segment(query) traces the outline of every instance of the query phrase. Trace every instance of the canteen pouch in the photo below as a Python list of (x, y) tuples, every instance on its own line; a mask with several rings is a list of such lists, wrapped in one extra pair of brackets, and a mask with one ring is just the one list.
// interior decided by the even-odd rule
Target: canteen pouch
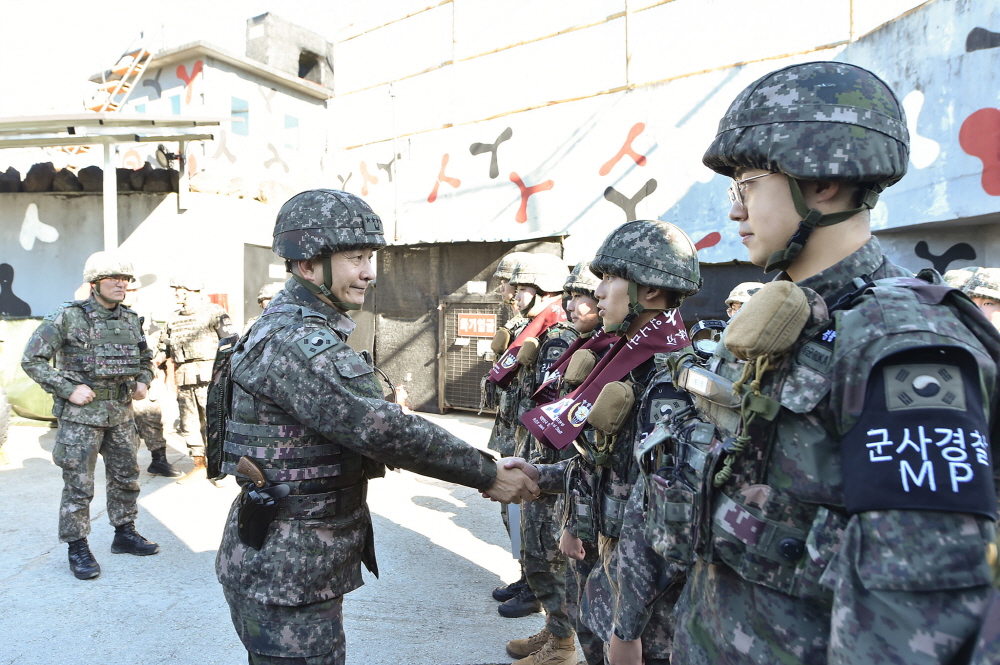
[(693, 522), (696, 494), (678, 483), (654, 473), (648, 477), (647, 492), (648, 505), (645, 526), (645, 534), (652, 548), (658, 555), (671, 562), (686, 566), (694, 563), (693, 532), (694, 526)]
[(587, 417), (587, 422), (600, 432), (607, 434), (615, 434), (620, 430), (628, 416), (632, 413), (635, 402), (635, 396), (631, 385), (625, 382), (618, 381), (609, 383), (603, 387)]
[(521, 347), (518, 351), (516, 358), (518, 362), (523, 366), (531, 366), (535, 364), (538, 356), (540, 346), (539, 339), (532, 337), (525, 339)]
[(498, 356), (502, 355), (509, 345), (511, 340), (511, 333), (507, 328), (501, 327), (496, 332), (491, 343), (491, 351)]
[(564, 374), (564, 380), (567, 385), (581, 385), (597, 364), (597, 357), (594, 351), (590, 349), (578, 349), (572, 356), (567, 364)]
[(771, 281), (759, 290), (740, 310), (728, 325), (724, 339), (725, 347), (740, 360), (750, 360), (766, 355), (773, 361), (782, 357), (791, 349), (809, 319), (810, 313), (809, 302), (802, 288), (789, 281)]

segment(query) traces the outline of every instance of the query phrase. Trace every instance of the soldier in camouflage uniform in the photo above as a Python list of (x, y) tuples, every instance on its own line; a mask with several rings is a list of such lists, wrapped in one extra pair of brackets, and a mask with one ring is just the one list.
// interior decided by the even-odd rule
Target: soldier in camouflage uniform
[(64, 486), (60, 508), (59, 541), (69, 543), (69, 567), (78, 580), (98, 577), (100, 569), (86, 541), (90, 530), (90, 505), (94, 492), (94, 474), (98, 453), (104, 458), (107, 480), (107, 507), (110, 523), (116, 528), (111, 552), (139, 555), (152, 555), (160, 548), (137, 533), (134, 526), (139, 491), (136, 428), (133, 420), (132, 399), (143, 400), (152, 377), (151, 352), (145, 342), (137, 315), (121, 303), (125, 299), (126, 285), (133, 277), (132, 265), (114, 253), (98, 252), (87, 259), (82, 277), (93, 287), (89, 299), (64, 304), (44, 319), (27, 342), (21, 364), (26, 374), (54, 396), (53, 414), (58, 418), (59, 426), (52, 461), (63, 470)]
[[(668, 619), (679, 588), (663, 588), (629, 602), (642, 605), (647, 611), (621, 630), (615, 624), (615, 612), (623, 602), (618, 591), (618, 569), (627, 563), (628, 552), (623, 553), (617, 543), (623, 535), (623, 515), (638, 474), (634, 456), (635, 447), (647, 436), (662, 413), (678, 409), (686, 397), (675, 389), (668, 373), (658, 372), (656, 357), (651, 357), (632, 368), (625, 377), (634, 402), (616, 407), (628, 411), (620, 428), (613, 433), (589, 431), (575, 441), (579, 456), (567, 462), (537, 466), (542, 492), (568, 492), (569, 514), (560, 548), (572, 558), (586, 562), (585, 540), (597, 540), (600, 553), (587, 578), (581, 603), (583, 620), (602, 642), (611, 647), (613, 640), (628, 640), (638, 648), (638, 656), (650, 665), (666, 665), (670, 656), (672, 636)], [(648, 324), (664, 312), (670, 314), (686, 297), (700, 290), (701, 280), (697, 252), (692, 241), (682, 230), (667, 222), (639, 220), (626, 223), (608, 235), (589, 267), (601, 280), (595, 291), (605, 331), (632, 339), (660, 334)], [(682, 322), (679, 328), (684, 339)]]
[[(399, 406), (382, 400), (382, 389), (372, 367), (345, 342), (355, 325), (347, 312), (361, 309), (367, 286), (375, 276), (370, 262), (373, 251), (385, 245), (380, 218), (356, 195), (334, 190), (312, 190), (296, 195), (282, 206), (275, 225), (273, 248), (293, 275), (246, 336), (235, 347), (231, 362), (232, 402), (226, 428), (224, 472), (237, 475), (245, 487), (230, 511), (215, 565), (235, 626), (253, 664), (342, 665), (345, 661), (342, 596), (362, 585), (361, 563), (377, 576), (371, 517), (365, 500), (369, 479), (383, 476), (386, 465), (477, 488), (500, 501), (531, 499), (538, 489), (523, 473), (497, 465), (491, 456), (472, 447), (419, 416), (403, 414)], [(267, 480), (257, 488), (235, 469), (239, 461), (258, 465)], [(274, 502), (273, 507), (256, 503), (262, 492)]]
[[(167, 445), (164, 433), (161, 398), (165, 388), (161, 373), (158, 368), (163, 362), (163, 354), (157, 353), (152, 362), (154, 377), (145, 400), (136, 400), (133, 405), (135, 423), (140, 437), (150, 452), (152, 460), (146, 471), (151, 474), (177, 478), (183, 474), (170, 464), (166, 454)], [(124, 303), (139, 315), (147, 345), (151, 349), (159, 349), (162, 339), (163, 329), (156, 323), (148, 312), (140, 312), (136, 307), (138, 289), (142, 286), (137, 278), (128, 284)]]
[[(567, 571), (566, 592), (567, 612), (575, 629), (580, 646), (588, 665), (604, 665), (604, 641), (593, 633), (582, 619), (580, 608), (586, 581), (598, 560), (598, 546), (591, 533), (587, 540), (580, 539), (570, 527), (564, 499), (564, 509), (559, 523), (562, 527), (559, 545), (561, 553), (567, 557)], [(568, 295), (567, 311), (574, 328), (583, 340), (590, 338), (601, 325), (601, 319), (598, 313), (598, 305), (594, 292), (600, 281), (591, 271), (589, 262), (581, 262), (574, 267), (564, 286), (564, 294)], [(558, 397), (564, 397), (577, 385), (564, 382)]]
[[(971, 302), (929, 269), (916, 278), (889, 262), (870, 233), (869, 212), (881, 191), (904, 176), (908, 161), (908, 135), (901, 104), (889, 87), (869, 71), (845, 63), (817, 62), (789, 66), (764, 76), (742, 92), (731, 105), (703, 161), (716, 172), (733, 178), (730, 213), (754, 264), (783, 273), (754, 296), (730, 327), (702, 373), (675, 357), (679, 384), (690, 390), (697, 413), (676, 418), (657, 455), (647, 498), (646, 536), (665, 559), (664, 577), (691, 566), (676, 614), (673, 663), (753, 664), (942, 663), (965, 662), (986, 608), (996, 553), (996, 492), (990, 443), (1000, 337), (975, 311)], [(776, 312), (788, 326), (774, 326)]]
[(987, 318), (996, 326), (1000, 326), (1000, 268), (980, 268), (971, 277), (961, 289), (966, 293), (980, 309)]
[[(262, 311), (265, 310), (275, 295), (281, 291), (284, 285), (282, 282), (274, 282), (263, 285), (258, 294), (257, 300), (258, 304)], [(245, 334), (260, 316), (255, 316), (248, 320), (244, 326), (243, 333)]]
[(194, 463), (192, 471), (179, 482), (183, 482), (196, 477), (204, 477), (205, 461), (205, 439), (207, 390), (219, 340), (238, 332), (224, 308), (207, 299), (202, 293), (204, 286), (202, 281), (190, 275), (172, 278), (170, 284), (174, 290), (179, 308), (168, 320), (160, 350), (174, 361), (180, 429), (178, 433), (184, 438)]
[[(573, 620), (568, 616), (566, 597), (566, 558), (558, 549), (564, 503), (559, 495), (547, 495), (523, 508), (521, 523), (521, 558), (528, 586), (499, 607), (498, 612), (507, 618), (529, 615), (540, 604), (546, 611), (546, 625), (542, 632), (527, 638), (511, 640), (505, 648), (510, 656), (522, 659), (518, 663), (562, 662), (560, 655), (554, 651), (543, 661), (535, 657), (548, 643), (559, 644), (561, 650), (575, 652)], [(537, 334), (537, 354), (535, 358), (517, 356), (521, 364), (518, 375), (518, 422), (515, 432), (515, 456), (527, 458), (536, 463), (557, 462), (561, 457), (559, 452), (542, 446), (520, 422), (520, 416), (537, 406), (533, 394), (546, 379), (549, 370), (579, 335), (570, 322), (562, 319)], [(554, 254), (541, 253), (531, 255), (517, 264), (509, 282), (516, 290), (515, 298), (522, 314), (531, 320), (555, 302), (561, 303), (563, 288), (568, 277), (566, 265)]]
[[(513, 455), (515, 446), (514, 435), (517, 423), (517, 382), (516, 378), (504, 389), (488, 381), (488, 373), (481, 381), (482, 400), (481, 408), (496, 409), (495, 421), (490, 435), (488, 447), (504, 456)], [(498, 281), (497, 289), (501, 297), (500, 310), (509, 310), (512, 314), (495, 336), (492, 350), (498, 358), (513, 339), (517, 338), (529, 321), (517, 309), (514, 297), (516, 289), (508, 284), (518, 260), (530, 255), (526, 252), (514, 252), (501, 258), (493, 277)], [(507, 585), (495, 588), (491, 596), (500, 603), (515, 597), (527, 587), (522, 564), (522, 573), (519, 579)], [(507, 505), (501, 505), (501, 516), (505, 529), (509, 532)]]

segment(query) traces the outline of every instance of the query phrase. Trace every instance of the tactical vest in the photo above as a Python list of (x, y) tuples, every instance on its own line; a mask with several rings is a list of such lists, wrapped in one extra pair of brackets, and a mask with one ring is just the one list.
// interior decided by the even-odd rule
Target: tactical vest
[(180, 363), (201, 360), (214, 360), (218, 342), (218, 335), (211, 325), (214, 318), (214, 307), (206, 306), (195, 308), (191, 313), (178, 312), (170, 323), (170, 336), (169, 341), (171, 353), (175, 362)]
[(56, 369), (81, 373), (92, 380), (111, 379), (132, 379), (141, 372), (141, 351), (145, 346), (145, 340), (141, 332), (138, 318), (129, 310), (122, 307), (119, 318), (102, 318), (90, 301), (75, 301), (68, 306), (80, 308), (85, 313), (90, 324), (89, 339), (78, 346), (63, 346), (56, 355)]
[[(227, 419), (222, 468), (223, 473), (236, 475), (236, 465), (241, 455), (251, 457), (261, 465), (268, 480), (277, 483), (289, 483), (293, 495), (281, 500), (283, 515), (301, 519), (343, 515), (364, 503), (366, 480), (384, 476), (384, 465), (325, 438), (276, 406), (253, 398), (234, 380), (232, 412)], [(344, 387), (359, 397), (383, 399), (382, 388), (370, 364), (352, 350), (351, 355), (336, 364), (339, 373), (350, 380)], [(255, 365), (269, 338), (283, 328), (276, 328), (248, 348), (250, 340), (245, 335), (238, 344), (231, 363), (234, 368)], [(307, 321), (311, 319), (325, 326), (327, 319), (322, 314), (297, 305), (286, 304), (270, 308), (265, 316), (287, 313), (298, 313)], [(339, 352), (351, 349), (334, 333), (330, 333)]]

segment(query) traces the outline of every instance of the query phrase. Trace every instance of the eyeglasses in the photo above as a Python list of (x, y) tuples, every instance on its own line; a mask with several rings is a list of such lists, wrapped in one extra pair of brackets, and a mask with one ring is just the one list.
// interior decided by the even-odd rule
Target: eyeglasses
[(738, 180), (734, 178), (728, 190), (728, 193), (731, 204), (738, 203), (742, 206), (746, 206), (743, 198), (743, 188), (746, 183), (754, 180), (772, 175), (777, 175), (773, 172), (766, 173)]
[(114, 275), (101, 278), (103, 280), (118, 282), (128, 284), (132, 281), (132, 277), (121, 275)]

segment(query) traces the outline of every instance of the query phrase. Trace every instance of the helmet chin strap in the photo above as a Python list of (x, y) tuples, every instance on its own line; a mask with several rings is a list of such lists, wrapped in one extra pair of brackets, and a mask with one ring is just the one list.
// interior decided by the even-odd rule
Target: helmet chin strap
[(296, 272), (292, 272), (292, 277), (307, 290), (316, 295), (321, 295), (327, 298), (337, 308), (344, 311), (356, 311), (362, 309), (362, 305), (353, 303), (347, 303), (336, 301), (331, 289), (332, 285), (332, 271), (331, 256), (326, 255), (322, 257), (324, 272), (324, 283), (321, 285), (317, 285), (307, 280)]
[(527, 306), (519, 310), (521, 316), (527, 318), (529, 312), (533, 309), (536, 304), (537, 300), (537, 293), (532, 295), (532, 297)]
[(638, 315), (644, 312), (651, 311), (660, 312), (665, 310), (661, 308), (647, 308), (640, 304), (638, 300), (638, 283), (629, 280), (628, 285), (629, 302), (628, 313), (620, 324), (604, 325), (605, 331), (609, 334), (613, 334), (620, 337), (624, 336)]
[(802, 218), (796, 231), (789, 240), (785, 249), (773, 253), (768, 259), (764, 269), (765, 274), (776, 270), (787, 270), (798, 257), (813, 230), (818, 226), (828, 226), (842, 222), (865, 210), (870, 210), (876, 205), (880, 192), (886, 188), (881, 184), (868, 185), (865, 189), (860, 207), (826, 214), (814, 208), (810, 209), (806, 203), (798, 180), (790, 176), (786, 175), (795, 209)]

